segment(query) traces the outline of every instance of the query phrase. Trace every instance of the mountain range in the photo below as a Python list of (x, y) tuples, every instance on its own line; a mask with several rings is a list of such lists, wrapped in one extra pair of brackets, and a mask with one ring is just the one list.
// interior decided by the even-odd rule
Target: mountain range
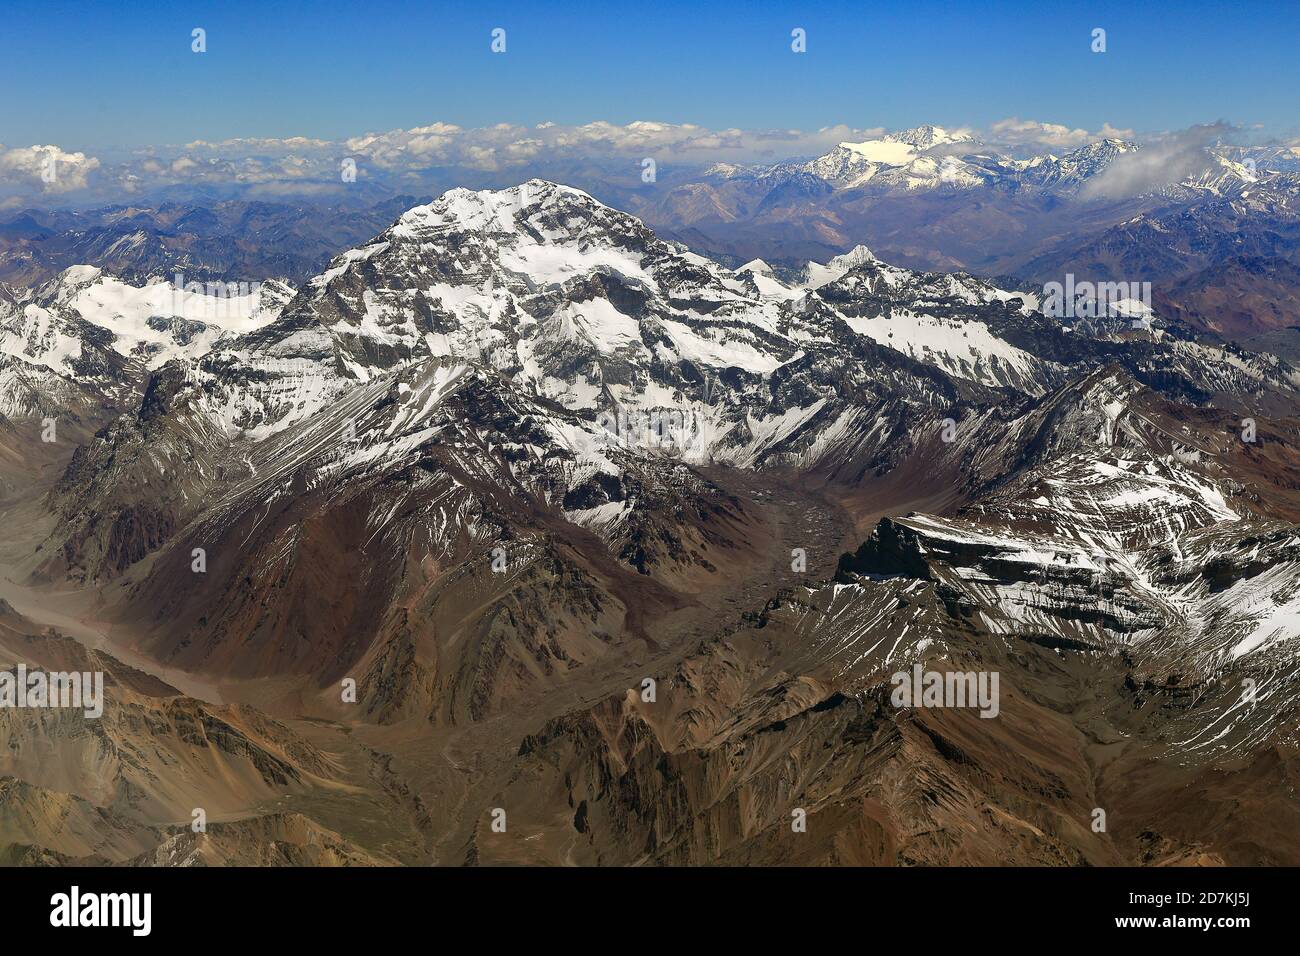
[[(575, 187), (534, 179), (501, 190), (456, 188), (409, 208), (302, 279), (259, 281), (232, 294), (171, 284), (172, 251), (125, 269), (71, 262), (32, 282), (0, 287), (0, 513), (13, 532), (0, 549), (0, 663), (104, 671), (105, 715), (0, 709), (0, 831), (8, 862), (134, 865), (293, 864), (1256, 864), (1300, 862), (1293, 783), (1300, 680), (1293, 643), (1300, 614), (1300, 365), (1219, 332), (1260, 329), (1256, 316), (1219, 331), (1215, 289), (1291, 260), (1284, 238), (1227, 266), (1212, 252), (1138, 318), (1111, 303), (1077, 318), (1047, 314), (1040, 285), (921, 263), (937, 250), (899, 249), (908, 216), (946, 216), (934, 233), (972, 250), (988, 216), (1039, 218), (1032, 277), (1111, 259), (1141, 279), (1125, 249), (1170, 250), (1216, 215), (1288, 217), (1295, 178), (1230, 161), (1157, 197), (1089, 200), (1087, 189), (1137, 148), (1112, 140), (1056, 158), (986, 158), (968, 136), (927, 126), (778, 167), (717, 167), (628, 214)], [(918, 673), (998, 675), (997, 708), (897, 704), (895, 676)], [(1079, 202), (1093, 244), (1052, 246), (1062, 212)], [(769, 225), (799, 239), (741, 263), (741, 250)], [(884, 246), (848, 243), (870, 221)], [(979, 262), (1002, 263), (994, 237)]]
[[(1165, 311), (1215, 338), (1297, 350), (1293, 273), (1299, 264), (1296, 215), (1300, 160), (1291, 146), (1226, 146), (1208, 130), (1139, 143), (1111, 137), (1053, 153), (977, 140), (970, 132), (923, 126), (839, 144), (823, 155), (765, 165), (664, 163), (646, 183), (641, 164), (613, 159), (538, 159), (501, 171), (436, 166), (410, 182), (433, 195), (453, 186), (505, 188), (531, 176), (574, 184), (607, 204), (635, 215), (662, 236), (734, 268), (757, 257), (789, 275), (865, 244), (888, 262), (914, 269), (998, 276), (1032, 287), (1063, 280), (1067, 273), (1092, 282), (1148, 282)], [(421, 199), (375, 181), (348, 184), (310, 181), (290, 198), (262, 201), (211, 191), (175, 191), (94, 209), (19, 209), (0, 216), (0, 282), (35, 285), (74, 265), (94, 264), (135, 283), (182, 273), (191, 281), (255, 282), (273, 278), (299, 285), (321, 272), (330, 258), (367, 241)]]
[(927, 125), (865, 142), (845, 142), (817, 159), (764, 166), (713, 165), (697, 175), (612, 198), (661, 232), (732, 265), (760, 256), (775, 266), (797, 267), (805, 258), (828, 258), (864, 242), (891, 262), (915, 268), (1005, 276), (1040, 285), (1072, 273), (1089, 281), (1150, 282), (1168, 310), (1207, 333), (1238, 342), (1300, 324), (1288, 293), (1279, 294), (1296, 264), (1297, 159), (1292, 149), (1252, 149), (1181, 142), (1147, 145), (1107, 138), (1063, 153), (1015, 157), (1004, 148), (979, 143), (967, 135)]

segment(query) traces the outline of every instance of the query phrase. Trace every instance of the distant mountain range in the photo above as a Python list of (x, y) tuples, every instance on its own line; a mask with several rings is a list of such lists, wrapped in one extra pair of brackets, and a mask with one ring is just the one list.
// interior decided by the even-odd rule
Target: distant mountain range
[[(1034, 283), (1060, 281), (1067, 271), (1092, 281), (1151, 282), (1170, 310), (1216, 335), (1239, 339), (1300, 323), (1291, 295), (1277, 296), (1278, 277), (1288, 275), (1300, 260), (1297, 227), (1300, 167), (1293, 150), (1149, 146), (1109, 139), (1056, 155), (1019, 158), (938, 127), (926, 126), (861, 143), (845, 143), (815, 160), (763, 166), (714, 165), (694, 179), (618, 198), (620, 203), (657, 229), (734, 265), (758, 256), (778, 267), (837, 254), (863, 242), (891, 261), (914, 267), (1010, 276)], [(1226, 272), (1206, 269), (1244, 256), (1253, 264)], [(1205, 303), (1230, 298), (1235, 303), (1230, 315), (1207, 309)]]
[(18, 284), (38, 283), (73, 265), (92, 263), (126, 280), (141, 280), (184, 272), (191, 280), (258, 281), (272, 276), (300, 282), (314, 274), (341, 249), (365, 240), (418, 200), (414, 197), (399, 196), (368, 204), (279, 203), (232, 200), (211, 203), (200, 200), (156, 205), (116, 205), (87, 210), (51, 210), (29, 209), (0, 220), (0, 281)]
[[(662, 234), (733, 268), (758, 257), (779, 270), (798, 270), (808, 259), (823, 261), (865, 244), (888, 261), (913, 268), (1001, 276), (1037, 286), (1074, 274), (1082, 281), (1150, 282), (1166, 311), (1212, 335), (1240, 341), (1300, 325), (1288, 278), (1300, 264), (1300, 160), (1294, 149), (1102, 140), (1063, 153), (1028, 156), (939, 127), (924, 126), (861, 142), (844, 142), (821, 157), (766, 165), (671, 166), (653, 183), (643, 183), (626, 161), (535, 163), (536, 172), (583, 187), (595, 197), (635, 215)], [(93, 263), (131, 281), (185, 273), (193, 278), (251, 282), (276, 277), (296, 284), (317, 273), (329, 258), (385, 228), (416, 200), (408, 195), (381, 199), (372, 183), (345, 203), (335, 189), (324, 198), (282, 203), (201, 199), (79, 211), (24, 210), (0, 221), (0, 280), (30, 285), (73, 265)], [(527, 167), (511, 174), (437, 169), (436, 181), (490, 186), (528, 176)]]

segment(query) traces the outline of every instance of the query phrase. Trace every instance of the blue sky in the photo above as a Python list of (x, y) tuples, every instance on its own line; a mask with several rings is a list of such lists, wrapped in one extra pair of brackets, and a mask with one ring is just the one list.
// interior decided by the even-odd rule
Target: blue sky
[[(1300, 4), (971, 2), (746, 3), (608, 2), (513, 3), (367, 2), (74, 3), (5, 0), (0, 38), (0, 144), (57, 143), (65, 148), (95, 150), (241, 136), (338, 138), (441, 121), (471, 127), (508, 123), (656, 120), (721, 128), (905, 127), (924, 122), (981, 126), (1012, 115), (1097, 130), (1105, 123), (1141, 131), (1169, 130), (1220, 119), (1295, 136), (1298, 117)], [(490, 53), (490, 30), (507, 29), (507, 54)], [(791, 28), (807, 29), (808, 53), (790, 52)], [(1092, 28), (1107, 29), (1107, 53), (1090, 52)], [(190, 52), (190, 30), (207, 30), (207, 53)]]

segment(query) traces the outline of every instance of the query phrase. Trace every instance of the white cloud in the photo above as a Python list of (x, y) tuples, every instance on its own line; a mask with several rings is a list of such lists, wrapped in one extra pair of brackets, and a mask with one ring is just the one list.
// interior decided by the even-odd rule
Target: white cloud
[(197, 140), (184, 145), (184, 149), (191, 151), (207, 150), (216, 153), (230, 153), (235, 152), (243, 154), (254, 152), (270, 153), (318, 148), (327, 148), (332, 144), (326, 140), (297, 136), (284, 138), (233, 138), (215, 142)]
[(1108, 138), (1130, 140), (1136, 135), (1132, 129), (1119, 129), (1105, 122), (1099, 130), (1091, 131), (1081, 128), (1071, 128), (1061, 124), (1040, 122), (1013, 117), (994, 122), (982, 137), (992, 143), (1014, 146), (1025, 146), (1050, 150), (1067, 150)]
[(62, 193), (85, 188), (89, 174), (100, 166), (100, 159), (80, 152), (67, 152), (55, 145), (34, 145), (29, 147), (4, 148), (0, 145), (0, 182), (17, 184), (37, 188), (46, 193)]
[(418, 169), (436, 165), (463, 165), (481, 169), (499, 169), (539, 159), (580, 159), (612, 156), (651, 157), (664, 161), (710, 162), (721, 159), (738, 161), (820, 155), (842, 141), (867, 138), (882, 133), (881, 129), (858, 129), (842, 125), (809, 132), (794, 130), (746, 130), (735, 128), (716, 130), (692, 124), (674, 124), (651, 121), (636, 121), (623, 125), (597, 121), (577, 126), (542, 123), (532, 127), (508, 124), (468, 129), (445, 123), (347, 138), (341, 145), (348, 153), (386, 170)]

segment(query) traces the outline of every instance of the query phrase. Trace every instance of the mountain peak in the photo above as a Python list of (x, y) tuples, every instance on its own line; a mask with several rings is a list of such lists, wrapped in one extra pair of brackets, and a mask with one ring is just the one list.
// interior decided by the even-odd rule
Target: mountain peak
[(875, 261), (876, 257), (865, 244), (858, 244), (848, 252), (833, 257), (827, 264), (829, 268), (838, 268), (851, 269), (866, 262)]
[(748, 272), (752, 272), (770, 276), (774, 274), (771, 266), (764, 260), (760, 258), (756, 258), (742, 265), (735, 270), (737, 275)]
[(824, 265), (809, 261), (804, 270), (805, 284), (810, 289), (816, 289), (836, 281), (854, 269), (866, 263), (877, 261), (866, 245), (859, 244), (848, 252), (836, 256)]
[(563, 205), (581, 209), (613, 211), (582, 190), (541, 179), (531, 179), (518, 185), (498, 190), (474, 190), (463, 187), (452, 188), (429, 204), (413, 207), (401, 216), (391, 231), (399, 236), (409, 236), (413, 230), (457, 226), (463, 229), (494, 231), (515, 231), (520, 213), (525, 210), (542, 210)]
[(88, 265), (73, 265), (64, 269), (37, 289), (36, 298), (42, 301), (60, 303), (68, 301), (82, 289), (100, 280), (103, 275), (103, 270), (97, 267)]
[(1136, 151), (1141, 148), (1138, 144), (1116, 138), (1107, 138), (1077, 148), (1066, 154), (1067, 157), (1074, 156), (1078, 157), (1105, 156), (1112, 156)]
[(953, 143), (972, 143), (976, 141), (968, 133), (951, 131), (939, 126), (927, 124), (921, 126), (888, 134), (881, 138), (887, 141), (907, 144), (921, 150), (928, 149), (938, 145)]

